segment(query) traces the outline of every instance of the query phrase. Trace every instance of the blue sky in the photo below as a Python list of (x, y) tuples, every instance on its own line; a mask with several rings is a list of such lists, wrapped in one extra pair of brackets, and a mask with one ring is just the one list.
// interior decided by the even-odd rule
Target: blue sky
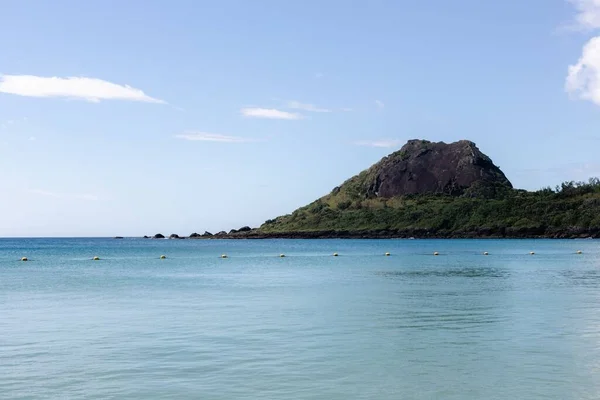
[(568, 180), (600, 176), (600, 37), (600, 0), (549, 0), (309, 1), (67, 1), (7, 0), (0, 2), (0, 159), (3, 189), (0, 193), (0, 236), (97, 236), (190, 233), (260, 225), (264, 220), (291, 211), (329, 192), (332, 188), (413, 138), (447, 142), (471, 139), (500, 166), (517, 188), (534, 189)]

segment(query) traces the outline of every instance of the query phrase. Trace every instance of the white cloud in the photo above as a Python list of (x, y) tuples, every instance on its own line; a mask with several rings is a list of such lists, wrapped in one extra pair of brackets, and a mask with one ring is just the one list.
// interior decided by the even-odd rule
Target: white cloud
[(282, 111), (276, 109), (256, 108), (241, 108), (241, 114), (246, 117), (275, 119), (296, 120), (304, 118), (301, 114)]
[(29, 190), (30, 193), (43, 196), (56, 198), (61, 199), (74, 199), (91, 201), (95, 201), (99, 200), (98, 196), (91, 194), (72, 194), (52, 192), (50, 191), (38, 189)]
[(207, 141), (211, 142), (232, 143), (238, 143), (251, 142), (255, 140), (247, 138), (233, 136), (229, 136), (218, 134), (191, 131), (187, 131), (182, 134), (176, 135), (177, 138), (186, 140), (191, 141)]
[(354, 110), (351, 108), (347, 108), (347, 107), (345, 108), (340, 108), (340, 111), (345, 112), (350, 112)]
[(397, 147), (403, 142), (399, 140), (387, 139), (380, 139), (382, 140), (366, 141), (359, 141), (355, 142), (355, 145), (371, 147), (386, 148), (392, 148)]
[(600, 0), (567, 0), (574, 5), (578, 12), (575, 18), (576, 26), (580, 28), (589, 29), (595, 29), (600, 28)]
[(582, 55), (576, 64), (569, 66), (565, 86), (565, 90), (570, 94), (584, 100), (589, 100), (600, 106), (600, 37), (594, 37), (584, 46)]
[(312, 104), (301, 103), (297, 101), (290, 101), (287, 103), (287, 107), (293, 109), (297, 109), (312, 112), (324, 113), (328, 113), (332, 111), (330, 109), (320, 108)]
[(44, 77), (29, 75), (0, 75), (0, 93), (12, 94), (21, 96), (32, 97), (61, 97), (77, 99), (83, 99), (92, 102), (98, 102), (102, 100), (121, 100), (153, 103), (166, 104), (163, 100), (153, 98), (147, 95), (141, 90), (125, 85), (121, 85), (99, 79), (82, 77), (69, 77), (65, 78), (55, 77)]
[(385, 104), (383, 102), (379, 100), (375, 100), (375, 104), (380, 108), (384, 108), (385, 106)]

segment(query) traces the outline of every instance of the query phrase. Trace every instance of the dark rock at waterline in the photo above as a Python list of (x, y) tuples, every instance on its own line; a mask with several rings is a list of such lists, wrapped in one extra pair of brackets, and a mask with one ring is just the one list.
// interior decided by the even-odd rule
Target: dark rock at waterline
[(165, 237), (165, 236), (159, 233), (156, 234), (152, 237), (155, 239), (164, 239)]
[(207, 231), (206, 230), (202, 236), (204, 237), (208, 237), (213, 236), (213, 234)]
[(115, 236), (114, 239), (123, 239), (123, 237), (121, 236)]
[(214, 235), (217, 236), (226, 236), (227, 234), (227, 232), (225, 231), (221, 231), (216, 234)]
[(235, 234), (239, 232), (238, 231), (234, 229), (233, 229), (229, 231), (229, 235)]
[(196, 238), (201, 237), (201, 235), (195, 232), (191, 234), (190, 233), (189, 238)]
[(146, 235), (144, 235), (143, 238), (146, 239), (150, 239), (150, 237)]
[(252, 230), (249, 226), (245, 226), (237, 230), (237, 232), (248, 232)]
[(171, 239), (180, 239), (180, 236), (176, 234), (172, 234), (168, 237)]

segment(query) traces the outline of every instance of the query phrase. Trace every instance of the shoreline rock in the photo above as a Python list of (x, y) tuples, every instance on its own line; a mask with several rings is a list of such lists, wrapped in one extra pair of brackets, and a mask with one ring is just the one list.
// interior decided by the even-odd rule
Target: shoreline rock
[(213, 239), (328, 239), (584, 239), (591, 238), (600, 239), (600, 228), (590, 229), (577, 228), (567, 231), (558, 231), (551, 228), (527, 229), (501, 228), (499, 229), (483, 229), (476, 231), (459, 231), (455, 232), (423, 230), (378, 230), (356, 231), (318, 231), (296, 232), (261, 232), (255, 229), (249, 232), (212, 236)]

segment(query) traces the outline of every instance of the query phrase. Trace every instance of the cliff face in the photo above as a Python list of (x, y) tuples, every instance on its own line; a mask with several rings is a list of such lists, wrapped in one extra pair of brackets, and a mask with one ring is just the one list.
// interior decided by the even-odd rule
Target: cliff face
[(504, 174), (492, 161), (489, 157), (481, 152), (473, 142), (464, 140), (448, 144), (442, 142), (434, 143), (422, 140), (411, 140), (398, 151), (384, 158), (366, 171), (350, 180), (359, 185), (361, 191), (369, 198), (377, 197), (382, 198), (388, 198), (410, 194), (443, 193), (453, 195), (461, 195), (467, 189), (475, 184), (482, 185), (500, 185), (512, 188), (511, 184)]

